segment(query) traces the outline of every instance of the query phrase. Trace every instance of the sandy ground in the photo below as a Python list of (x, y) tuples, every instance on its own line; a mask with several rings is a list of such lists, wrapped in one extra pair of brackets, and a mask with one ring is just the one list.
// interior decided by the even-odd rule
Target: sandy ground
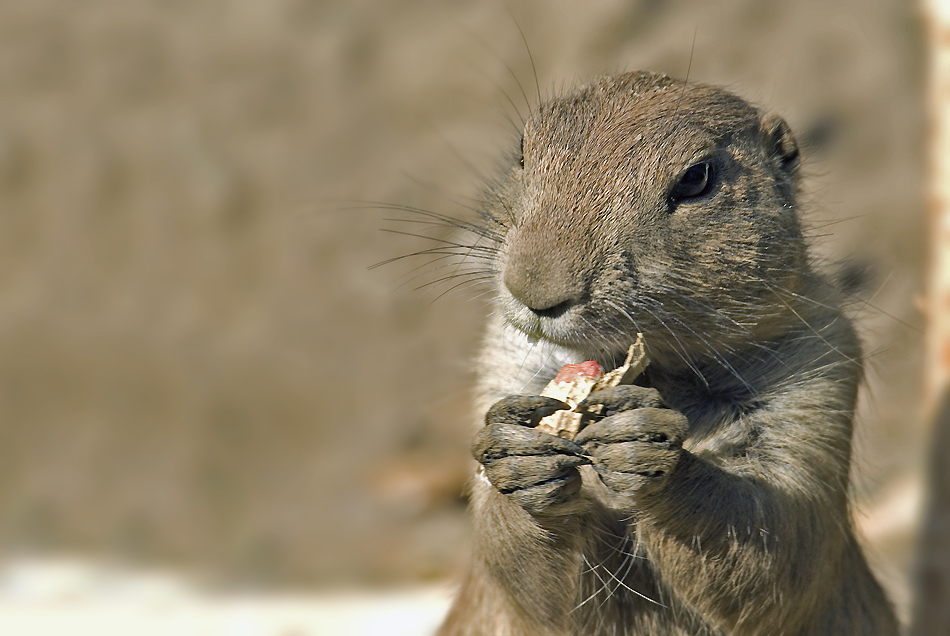
[(426, 636), (434, 632), (449, 602), (449, 589), (435, 586), (394, 591), (342, 591), (286, 595), (210, 592), (177, 573), (137, 571), (108, 567), (77, 559), (20, 560), (0, 570), (0, 633), (13, 636), (306, 636), (339, 635), (356, 636), (386, 634), (390, 636)]

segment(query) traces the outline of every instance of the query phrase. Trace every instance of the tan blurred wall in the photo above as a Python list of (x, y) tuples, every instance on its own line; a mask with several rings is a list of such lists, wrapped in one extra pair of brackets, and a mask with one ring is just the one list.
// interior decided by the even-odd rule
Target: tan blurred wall
[(856, 497), (869, 503), (916, 463), (922, 441), (917, 410), (920, 318), (911, 300), (922, 287), (922, 43), (912, 4), (899, 0), (775, 3), (740, 0), (721, 2), (467, 2), (224, 1), (6, 0), (0, 4), (0, 543), (8, 553), (83, 550), (139, 562), (176, 562), (209, 569), (235, 582), (333, 583), (423, 580), (453, 573), (464, 555), (465, 527), (459, 493), (466, 469), (468, 364), (486, 308), (475, 292), (416, 289), (412, 262), (368, 270), (371, 264), (430, 245), (378, 229), (413, 229), (384, 219), (404, 216), (352, 201), (380, 201), (460, 215), (514, 132), (507, 119), (527, 110), (513, 71), (533, 104), (536, 86), (518, 25), (534, 56), (542, 95), (603, 71), (649, 68), (727, 86), (786, 115), (806, 144), (811, 220), (827, 258), (866, 275), (864, 320), (874, 397), (863, 411)]

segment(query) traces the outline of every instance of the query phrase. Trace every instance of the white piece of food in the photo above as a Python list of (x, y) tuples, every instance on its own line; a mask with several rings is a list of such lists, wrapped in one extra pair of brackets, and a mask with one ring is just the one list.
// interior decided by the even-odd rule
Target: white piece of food
[(579, 431), (582, 418), (584, 413), (577, 411), (577, 405), (595, 391), (624, 384), (632, 384), (647, 366), (649, 362), (645, 353), (642, 334), (638, 334), (636, 342), (629, 347), (627, 356), (623, 365), (599, 377), (579, 376), (568, 382), (559, 382), (552, 380), (542, 391), (540, 395), (557, 399), (567, 403), (572, 409), (558, 411), (540, 420), (537, 429), (569, 439), (573, 439)]

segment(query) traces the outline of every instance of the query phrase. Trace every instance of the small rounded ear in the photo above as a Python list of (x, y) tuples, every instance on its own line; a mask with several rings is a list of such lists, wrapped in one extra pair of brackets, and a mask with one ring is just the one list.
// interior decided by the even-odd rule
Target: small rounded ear
[(791, 179), (796, 175), (800, 156), (798, 145), (787, 123), (780, 116), (773, 114), (768, 114), (761, 120), (762, 141), (766, 154), (777, 176), (783, 179)]

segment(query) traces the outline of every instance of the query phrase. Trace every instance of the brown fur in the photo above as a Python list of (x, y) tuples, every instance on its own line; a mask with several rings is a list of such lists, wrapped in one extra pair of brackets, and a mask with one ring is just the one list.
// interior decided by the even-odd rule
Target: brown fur
[[(445, 636), (482, 635), (652, 634), (885, 635), (898, 633), (895, 618), (853, 535), (847, 494), (854, 404), (861, 373), (859, 343), (834, 291), (810, 265), (796, 202), (798, 149), (786, 124), (724, 91), (646, 72), (605, 77), (541, 105), (525, 125), (522, 148), (487, 194), (479, 251), (495, 276), (497, 303), (481, 357), (480, 418), (495, 404), (472, 447), (488, 478), (476, 480), (472, 494), (475, 545), (471, 568), (440, 634)], [(590, 424), (574, 443), (540, 433), (529, 424), (544, 407), (535, 396), (563, 363), (594, 359), (614, 367), (637, 332), (643, 332), (652, 364), (637, 388), (600, 397), (609, 417)], [(676, 196), (684, 171), (705, 161), (713, 167), (711, 187), (697, 196)], [(658, 395), (667, 409), (645, 408), (645, 394)]]

